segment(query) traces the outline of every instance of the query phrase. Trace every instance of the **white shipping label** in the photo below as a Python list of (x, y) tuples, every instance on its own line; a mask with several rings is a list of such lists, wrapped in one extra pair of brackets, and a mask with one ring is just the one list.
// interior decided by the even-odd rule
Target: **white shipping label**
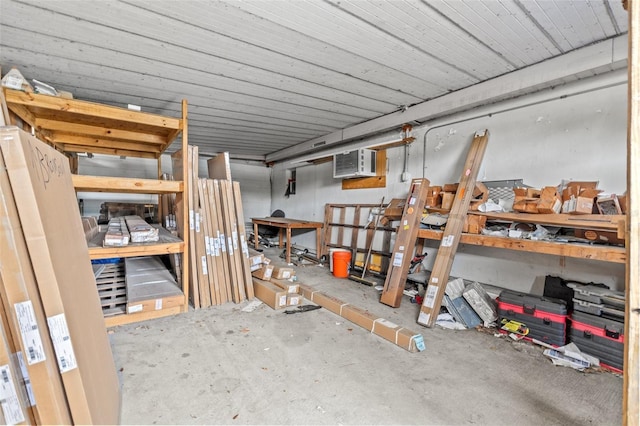
[(209, 237), (205, 235), (205, 251), (207, 256), (210, 256), (211, 254), (211, 248), (210, 241)]
[(208, 272), (206, 258), (205, 256), (202, 256), (201, 259), (203, 275), (208, 275)]
[(14, 382), (10, 369), (9, 364), (0, 366), (0, 400), (8, 398), (16, 394)]
[(155, 310), (161, 310), (163, 305), (163, 299), (160, 298), (155, 300)]
[(214, 254), (216, 257), (219, 257), (221, 253), (220, 252), (220, 242), (218, 238), (216, 237), (212, 237), (212, 241)]
[(437, 284), (439, 281), (438, 277), (433, 277), (431, 280), (432, 283)]
[(222, 253), (226, 253), (226, 239), (224, 234), (220, 234), (219, 237), (220, 245)]
[(403, 253), (396, 252), (398, 253), (394, 253), (393, 264), (394, 267), (398, 267), (402, 266), (403, 258)]
[(17, 351), (16, 355), (22, 376), (22, 378), (26, 392), (27, 393), (29, 406), (35, 406), (36, 404), (35, 396), (31, 385), (30, 380), (29, 374), (21, 351)]
[(446, 235), (442, 240), (442, 244), (440, 244), (444, 247), (450, 247), (453, 245), (454, 241), (454, 235)]
[(61, 374), (74, 369), (77, 368), (77, 363), (66, 319), (64, 314), (60, 314), (47, 318), (48, 326), (58, 363), (58, 366)]
[(200, 233), (200, 215), (197, 211), (195, 214), (195, 228), (196, 232)]
[(246, 258), (249, 258), (249, 255), (248, 244), (246, 240), (244, 235), (241, 235), (240, 238), (241, 240), (242, 250)]
[(25, 301), (14, 305), (22, 339), (23, 345), (27, 352), (27, 361), (29, 365), (32, 365), (44, 361), (46, 358), (33, 307), (31, 301)]
[(404, 251), (405, 247), (406, 246), (400, 246), (399, 249), (399, 251)]
[(237, 231), (233, 231), (232, 233), (233, 241), (233, 246), (235, 251), (238, 251), (238, 235)]
[(409, 205), (414, 205), (416, 202), (416, 197), (411, 197), (409, 200)]
[(191, 230), (193, 230), (195, 226), (194, 223), (194, 212), (195, 211), (191, 210), (189, 212), (189, 226)]
[(433, 308), (435, 303), (435, 299), (438, 289), (438, 287), (431, 285), (430, 284), (427, 288), (423, 305), (429, 308)]
[(142, 312), (143, 308), (143, 305), (141, 304), (136, 304), (138, 305), (133, 305), (128, 307), (127, 310), (128, 313), (131, 313)]
[(14, 425), (25, 422), (25, 418), (17, 395), (12, 396), (2, 400), (1, 403), (5, 424), (10, 425)]
[(428, 325), (430, 318), (431, 314), (423, 313), (425, 312), (420, 312), (418, 320), (418, 324), (419, 323), (423, 325)]
[(230, 237), (228, 237), (228, 249), (229, 255), (233, 255), (233, 247), (232, 238)]
[(287, 302), (287, 296), (285, 295), (281, 295), (279, 299), (279, 305), (277, 306), (286, 306)]

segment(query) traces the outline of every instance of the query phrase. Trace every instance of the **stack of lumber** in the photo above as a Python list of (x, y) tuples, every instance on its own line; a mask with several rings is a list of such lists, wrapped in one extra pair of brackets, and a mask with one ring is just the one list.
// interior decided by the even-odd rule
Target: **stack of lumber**
[(209, 178), (198, 178), (198, 147), (190, 146), (188, 150), (190, 174), (188, 173), (190, 241), (189, 253), (192, 267), (190, 277), (190, 289), (191, 302), (196, 309), (223, 304), (231, 301), (238, 303), (254, 297), (249, 260), (249, 255), (239, 183), (231, 180), (228, 154), (226, 153), (209, 160)]
[(0, 389), (1, 421), (5, 424), (118, 424), (120, 411), (120, 392), (117, 374), (107, 334), (71, 176), (68, 159), (56, 150), (16, 127), (0, 127), (0, 251), (2, 258), (0, 265)]

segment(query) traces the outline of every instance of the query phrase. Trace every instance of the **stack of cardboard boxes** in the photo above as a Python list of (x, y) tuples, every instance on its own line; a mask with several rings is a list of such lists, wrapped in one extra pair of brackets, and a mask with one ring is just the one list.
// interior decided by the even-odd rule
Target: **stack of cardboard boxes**
[(291, 306), (301, 305), (303, 301), (303, 297), (300, 293), (300, 286), (294, 281), (295, 273), (294, 269), (286, 267), (277, 267), (271, 264), (270, 259), (266, 258), (263, 254), (250, 249), (250, 260), (253, 278), (254, 293), (256, 297), (274, 309), (282, 309)]

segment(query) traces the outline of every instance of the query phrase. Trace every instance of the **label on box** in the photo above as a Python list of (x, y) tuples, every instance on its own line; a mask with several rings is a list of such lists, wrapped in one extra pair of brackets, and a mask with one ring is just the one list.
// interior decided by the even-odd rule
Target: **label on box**
[(395, 254), (394, 252), (393, 266), (398, 267), (402, 266), (403, 257), (403, 253), (396, 252)]
[(235, 251), (237, 252), (238, 250), (238, 235), (237, 231), (233, 231), (232, 233), (233, 241), (233, 246)]
[(29, 374), (21, 350), (15, 353), (20, 369), (24, 385), (24, 388), (26, 391), (28, 399), (28, 406), (35, 406), (36, 404), (35, 395), (34, 395), (32, 386), (31, 386)]
[(399, 246), (399, 251), (404, 251), (405, 247), (406, 246)]
[(287, 279), (291, 278), (291, 272), (287, 270), (283, 270), (285, 271), (282, 271), (281, 275), (283, 279)]
[(421, 352), (425, 350), (426, 348), (424, 341), (424, 339), (422, 335), (416, 335), (412, 337), (412, 339), (415, 343), (417, 350)]
[(9, 364), (0, 366), (0, 400), (8, 398), (16, 394), (13, 378), (10, 371)]
[(300, 298), (295, 296), (291, 297), (290, 298), (290, 305), (298, 305), (300, 301)]
[(418, 323), (419, 323), (423, 325), (427, 325), (429, 324), (430, 316), (432, 315), (424, 312), (420, 312), (418, 319)]
[(209, 237), (205, 235), (204, 240), (205, 238), (205, 251), (206, 255), (210, 256), (211, 254), (211, 248), (210, 241)]
[(233, 247), (232, 239), (229, 235), (228, 240), (228, 249), (229, 255), (233, 255), (234, 252)]
[(244, 236), (245, 235), (241, 235), (240, 238), (241, 242), (242, 250), (245, 256), (245, 258), (249, 258), (249, 254), (248, 245)]
[(191, 210), (189, 212), (189, 226), (192, 231), (195, 228), (194, 223), (194, 212), (195, 211)]
[(201, 256), (201, 260), (202, 266), (203, 275), (208, 275), (208, 271), (207, 267), (206, 256)]
[(414, 205), (416, 202), (416, 197), (410, 197), (409, 202), (408, 204), (410, 205)]
[(24, 79), (19, 76), (8, 74), (4, 76), (3, 80), (2, 85), (11, 89), (18, 90), (22, 90), (22, 85), (24, 81)]
[(289, 285), (287, 293), (288, 292), (289, 293), (295, 293), (293, 294), (297, 293), (296, 288), (296, 286), (290, 286)]
[(14, 306), (24, 347), (27, 351), (27, 361), (29, 365), (32, 365), (44, 361), (46, 358), (33, 307), (31, 301), (27, 301), (23, 302), (17, 303)]
[(77, 368), (77, 363), (66, 320), (64, 313), (47, 318), (48, 326), (58, 363), (58, 366), (61, 374), (74, 369)]
[(197, 211), (195, 214), (195, 228), (196, 232), (200, 233), (200, 215)]
[(423, 305), (429, 308), (433, 308), (435, 303), (435, 300), (438, 289), (438, 287), (432, 285), (428, 285)]
[(222, 253), (226, 253), (226, 239), (224, 234), (219, 234), (218, 238), (220, 243), (220, 246)]
[(266, 268), (264, 272), (264, 278), (265, 280), (269, 280), (272, 276), (273, 268)]
[(160, 298), (155, 300), (155, 310), (161, 310), (163, 306), (163, 299)]
[(431, 279), (432, 283), (437, 284), (439, 281), (438, 277), (434, 277)]
[(448, 235), (442, 238), (442, 246), (445, 247), (451, 247), (453, 244), (455, 238), (454, 235)]
[(218, 257), (221, 255), (220, 250), (220, 242), (218, 238), (216, 237), (212, 237), (212, 241), (213, 251), (215, 256)]
[(130, 306), (127, 308), (127, 312), (130, 313), (142, 312), (143, 308), (143, 305), (141, 304), (137, 304), (139, 305), (134, 305)]
[(286, 306), (287, 302), (287, 296), (285, 295), (283, 295), (279, 297), (279, 302), (278, 306)]

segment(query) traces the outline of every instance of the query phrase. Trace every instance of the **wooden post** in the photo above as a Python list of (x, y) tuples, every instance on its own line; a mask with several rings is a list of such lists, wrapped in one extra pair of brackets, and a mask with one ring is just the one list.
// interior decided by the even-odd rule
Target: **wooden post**
[(627, 157), (627, 185), (628, 205), (626, 223), (626, 298), (625, 321), (625, 350), (624, 373), (623, 406), (623, 424), (630, 426), (640, 424), (639, 412), (640, 406), (640, 286), (639, 278), (640, 258), (640, 171), (640, 66), (639, 60), (640, 54), (640, 0), (629, 0), (626, 4), (629, 14), (628, 73), (628, 126)]

